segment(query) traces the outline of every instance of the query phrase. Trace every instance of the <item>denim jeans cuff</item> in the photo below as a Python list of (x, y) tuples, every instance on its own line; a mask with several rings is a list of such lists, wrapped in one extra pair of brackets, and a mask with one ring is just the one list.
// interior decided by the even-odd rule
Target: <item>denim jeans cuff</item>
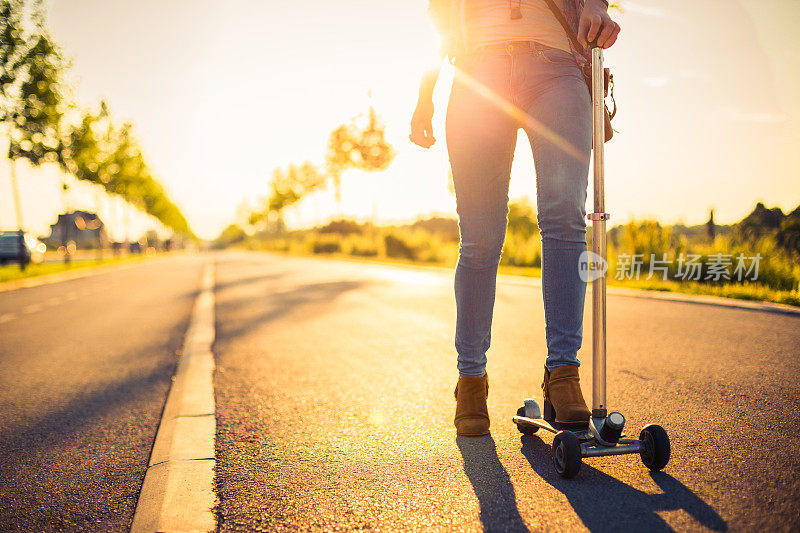
[(548, 371), (551, 371), (558, 367), (567, 366), (574, 365), (572, 366), (580, 367), (580, 361), (571, 362), (561, 360), (563, 361), (556, 361), (552, 363), (546, 363), (545, 365)]
[(468, 378), (482, 378), (485, 374), (485, 370), (479, 373), (470, 373), (460, 372), (459, 370), (459, 377)]

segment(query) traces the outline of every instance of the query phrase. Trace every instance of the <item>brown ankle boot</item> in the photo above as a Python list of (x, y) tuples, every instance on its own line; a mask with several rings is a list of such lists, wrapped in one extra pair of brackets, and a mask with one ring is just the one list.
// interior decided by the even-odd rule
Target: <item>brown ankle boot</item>
[(457, 430), (457, 435), (470, 436), (480, 436), (488, 434), (490, 423), (487, 406), (488, 390), (488, 374), (480, 378), (469, 378), (459, 377), (454, 393), (457, 402), (454, 422)]
[(582, 395), (579, 379), (578, 366), (568, 365), (555, 368), (551, 373), (545, 368), (544, 380), (542, 384), (545, 404), (544, 414), (545, 418), (558, 424), (573, 425), (587, 425), (591, 414)]

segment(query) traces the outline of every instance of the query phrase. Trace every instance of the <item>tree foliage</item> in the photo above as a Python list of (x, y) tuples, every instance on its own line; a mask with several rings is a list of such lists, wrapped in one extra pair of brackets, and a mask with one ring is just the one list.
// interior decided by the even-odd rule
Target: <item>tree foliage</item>
[(308, 194), (324, 186), (327, 177), (308, 161), (300, 165), (291, 164), (285, 169), (274, 169), (270, 184), (271, 192), (267, 202), (267, 211), (275, 213), (280, 220), (285, 208), (297, 202)]
[(194, 236), (179, 208), (173, 203), (147, 166), (130, 124), (115, 126), (105, 102), (101, 102), (98, 111), (79, 111), (77, 121), (67, 118), (75, 114), (76, 106), (69, 97), (68, 85), (62, 80), (67, 68), (67, 63), (58, 47), (51, 39), (45, 27), (43, 6), (40, 1), (0, 0), (0, 121), (5, 125), (9, 135), (8, 157), (13, 160), (24, 158), (34, 165), (56, 161), (64, 171), (80, 179), (103, 187), (106, 192), (117, 195), (179, 233)]
[(0, 4), (0, 12), (3, 18), (0, 28), (0, 57), (3, 61), (0, 91), (2, 95), (2, 118), (10, 128), (8, 156), (12, 159), (25, 158), (35, 165), (57, 161), (61, 147), (60, 130), (64, 113), (64, 85), (61, 78), (66, 64), (60, 51), (50, 38), (44, 27), (42, 5), (36, 2), (31, 10), (30, 21), (26, 20), (25, 2), (18, 0), (3, 0)]
[(326, 169), (334, 184), (337, 202), (341, 202), (341, 175), (343, 171), (352, 168), (368, 171), (379, 171), (387, 168), (395, 156), (395, 151), (385, 138), (385, 127), (378, 117), (371, 105), (367, 117), (358, 117), (350, 123), (341, 125), (332, 131), (329, 137), (326, 165)]
[(283, 230), (283, 213), (286, 208), (296, 203), (309, 194), (325, 187), (332, 183), (334, 187), (337, 202), (341, 201), (340, 185), (342, 173), (349, 169), (359, 169), (365, 171), (379, 171), (388, 168), (395, 155), (395, 151), (385, 138), (385, 128), (374, 109), (370, 107), (369, 112), (335, 128), (329, 135), (324, 171), (308, 162), (299, 165), (291, 164), (287, 167), (273, 170), (269, 186), (270, 194), (261, 200), (262, 205), (249, 213), (243, 222), (252, 227), (271, 220), (279, 233)]

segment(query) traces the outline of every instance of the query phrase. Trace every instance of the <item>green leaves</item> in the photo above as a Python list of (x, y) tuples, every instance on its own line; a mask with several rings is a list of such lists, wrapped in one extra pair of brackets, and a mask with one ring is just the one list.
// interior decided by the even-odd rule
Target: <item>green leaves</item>
[(329, 136), (328, 149), (326, 161), (326, 169), (334, 184), (336, 191), (336, 199), (340, 202), (340, 179), (341, 173), (349, 168), (354, 168), (366, 171), (379, 171), (387, 168), (395, 156), (395, 151), (385, 138), (385, 128), (378, 118), (374, 109), (371, 105), (367, 117), (356, 117), (351, 123), (342, 125), (333, 130)]
[(271, 194), (269, 198), (267, 207), (269, 211), (279, 213), (286, 207), (295, 203), (308, 194), (322, 187), (325, 183), (327, 177), (308, 161), (300, 165), (291, 164), (285, 169), (274, 169), (271, 182)]
[(83, 180), (102, 186), (106, 192), (117, 195), (149, 214), (178, 233), (194, 236), (180, 210), (169, 198), (146, 164), (138, 143), (132, 134), (132, 127), (129, 123), (118, 127), (113, 122), (105, 102), (101, 102), (97, 111), (78, 111), (68, 96), (69, 90), (62, 78), (68, 65), (57, 45), (50, 38), (44, 25), (44, 13), (41, 2), (34, 1), (31, 8), (25, 0), (0, 0), (0, 120), (8, 130), (10, 139), (8, 157), (12, 159), (25, 158), (35, 165), (56, 161), (63, 170)]
[(255, 224), (267, 218), (271, 212), (278, 217), (278, 227), (282, 228), (281, 216), (285, 208), (296, 203), (308, 194), (326, 186), (329, 180), (334, 184), (337, 202), (341, 201), (340, 192), (341, 175), (345, 170), (354, 168), (366, 171), (377, 171), (386, 169), (395, 156), (395, 151), (385, 138), (385, 128), (371, 106), (368, 115), (357, 117), (348, 123), (335, 128), (330, 134), (324, 172), (308, 162), (298, 165), (291, 164), (285, 169), (274, 169), (270, 185), (270, 196), (265, 200), (264, 211), (250, 214), (249, 223)]
[(25, 158), (35, 165), (58, 160), (61, 147), (59, 130), (64, 112), (62, 73), (65, 68), (65, 62), (57, 46), (52, 42), (42, 25), (40, 17), (33, 17), (38, 21), (33, 29), (25, 30), (22, 10), (24, 2), (6, 1), (1, 2), (0, 11), (8, 16), (0, 29), (0, 57), (3, 61), (0, 89), (2, 119), (11, 127), (8, 157), (14, 159)]

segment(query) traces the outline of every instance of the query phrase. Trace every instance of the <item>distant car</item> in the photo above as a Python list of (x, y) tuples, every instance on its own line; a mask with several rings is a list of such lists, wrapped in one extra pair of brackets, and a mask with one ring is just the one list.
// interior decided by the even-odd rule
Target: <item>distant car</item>
[(12, 262), (18, 263), (23, 270), (30, 262), (41, 262), (45, 248), (44, 243), (39, 242), (35, 238), (25, 235), (24, 231), (6, 231), (0, 232), (0, 266)]

